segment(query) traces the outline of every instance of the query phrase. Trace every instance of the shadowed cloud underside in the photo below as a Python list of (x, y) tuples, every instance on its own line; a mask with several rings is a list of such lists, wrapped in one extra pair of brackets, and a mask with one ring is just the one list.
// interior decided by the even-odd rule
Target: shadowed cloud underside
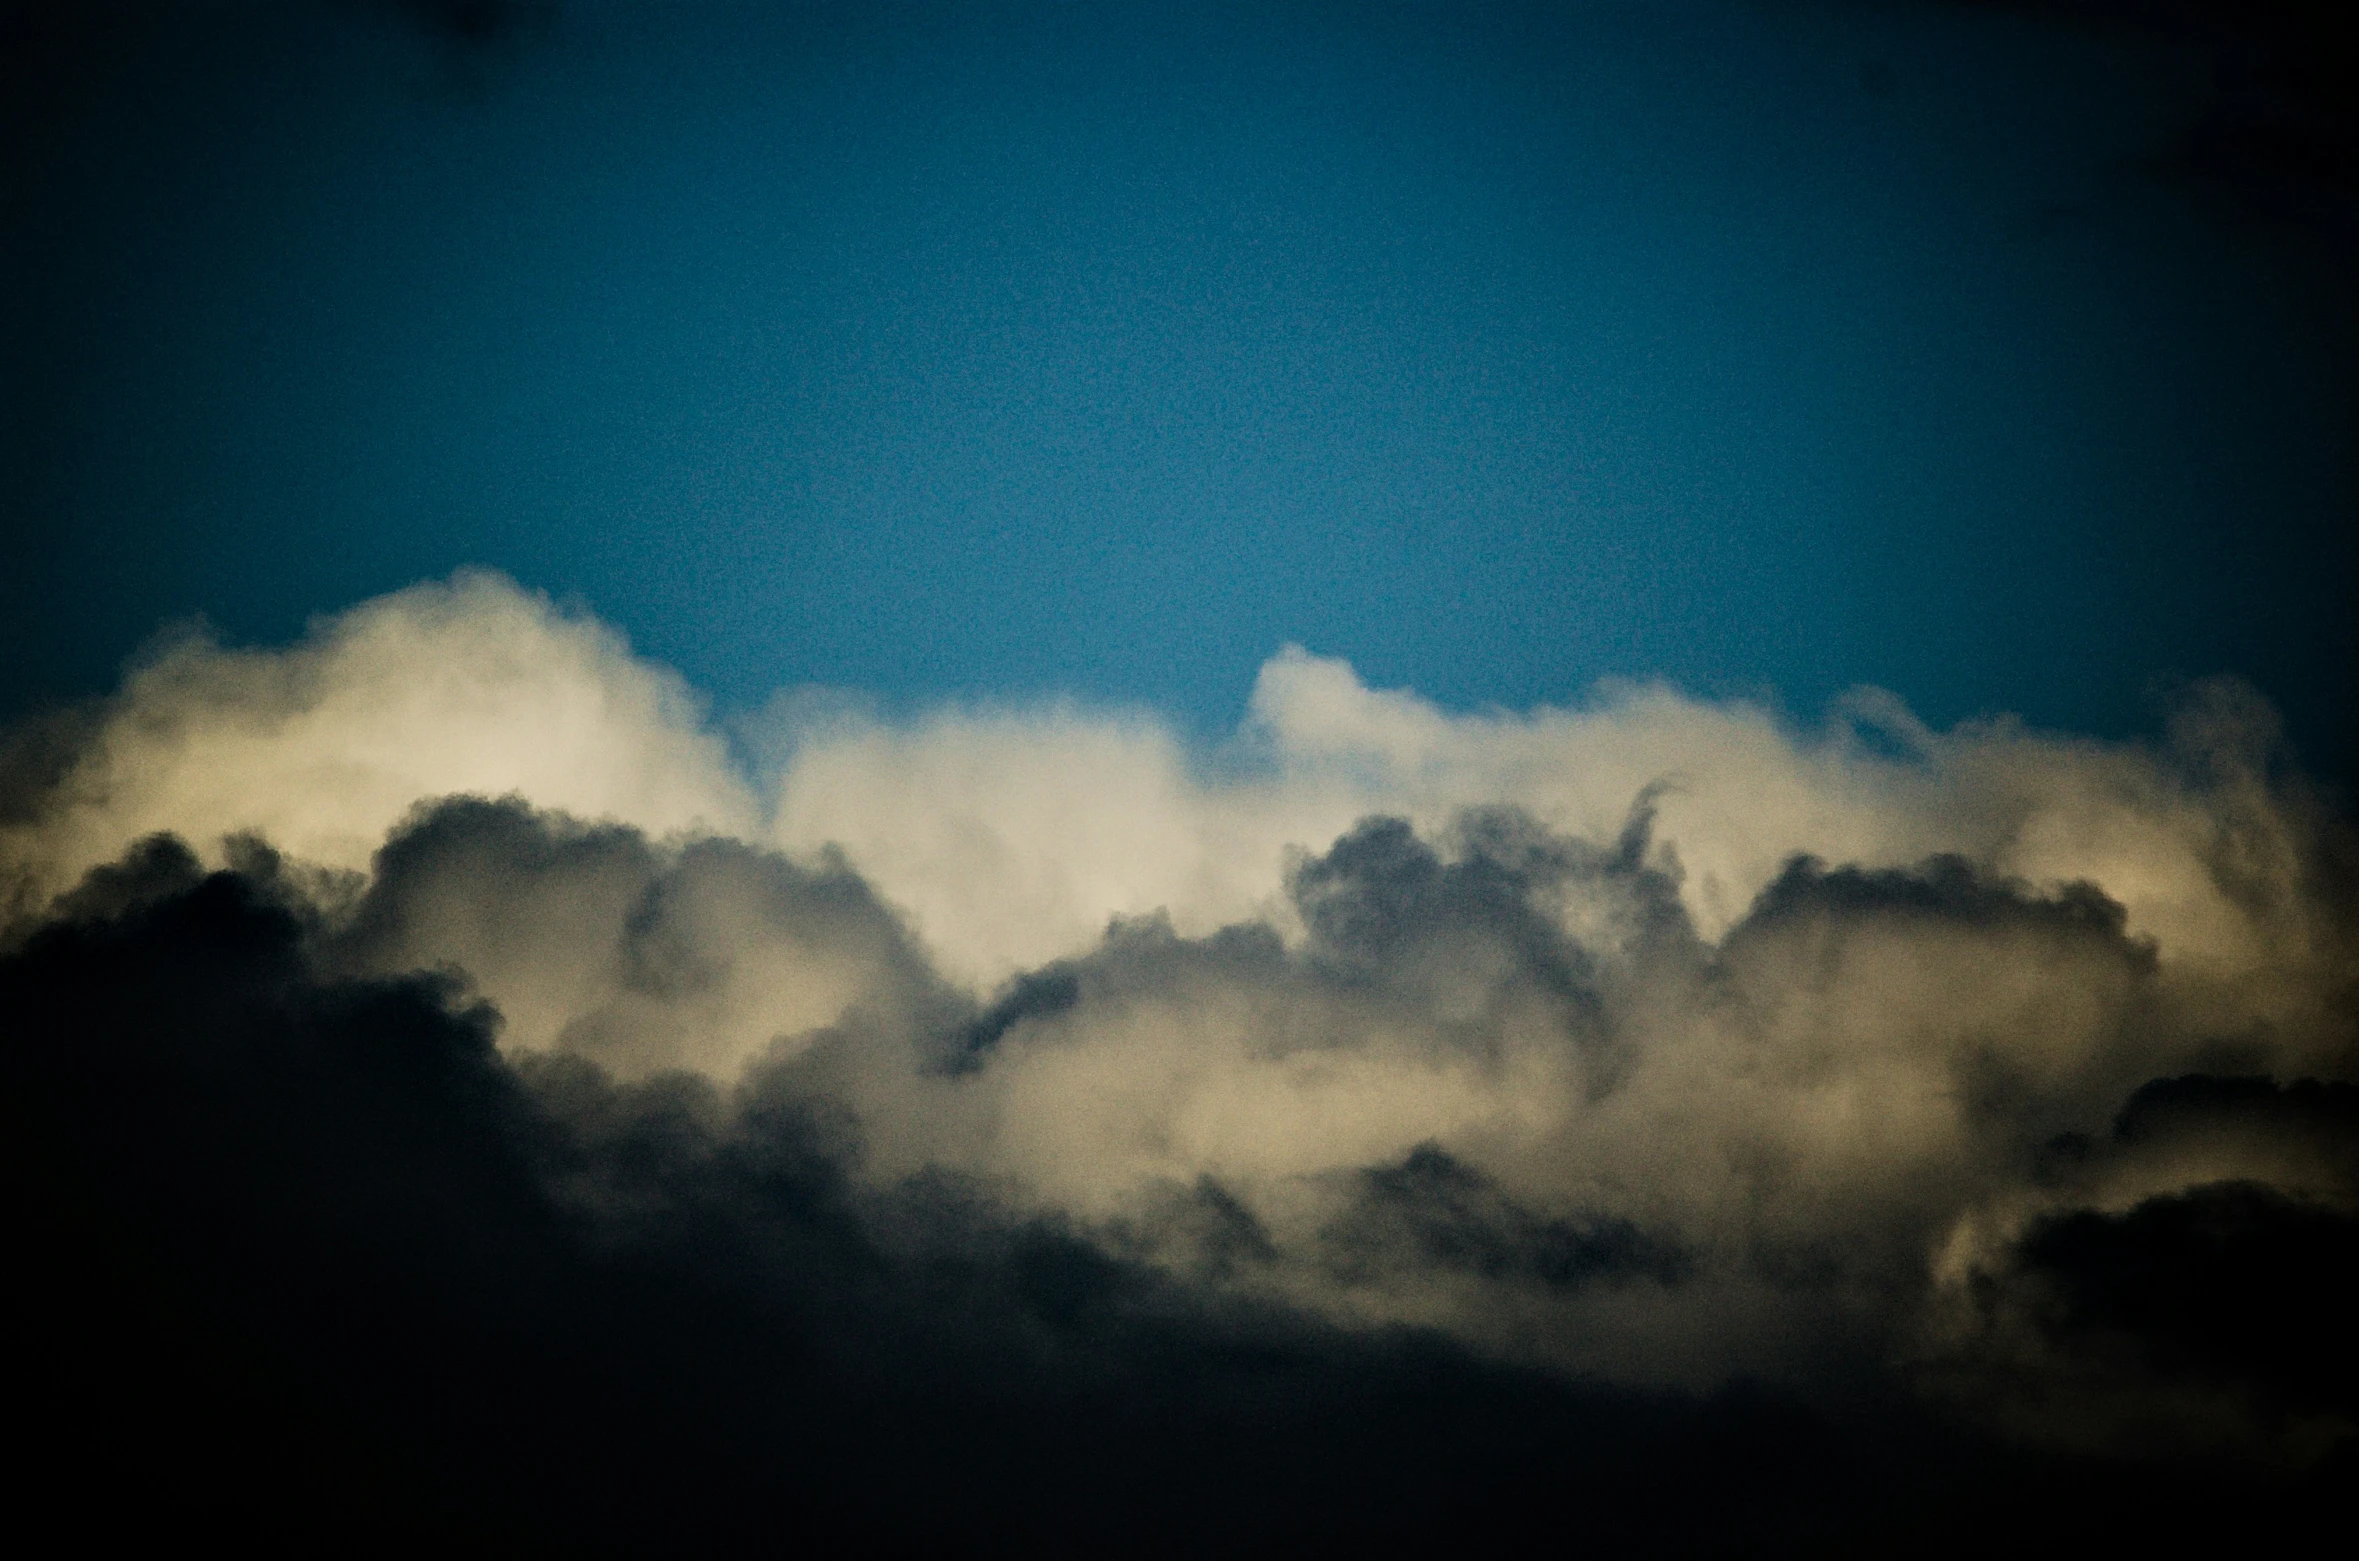
[[(2202, 689), (2160, 743), (2099, 743), (1996, 722), (1936, 731), (1866, 690), (1813, 730), (1658, 687), (1604, 688), (1576, 708), (1456, 716), (1295, 649), (1266, 665), (1244, 725), (1208, 749), (1143, 714), (1058, 703), (876, 717), (844, 697), (784, 696), (732, 733), (610, 629), (482, 573), (329, 616), (285, 650), (162, 642), (111, 698), (17, 741), (0, 841), (11, 915), (0, 967), (29, 1170), (55, 1191), (35, 1235), (59, 1278), (47, 1304), (129, 1308), (131, 1423), (75, 1422), (96, 1447), (186, 1436), (207, 1413), (340, 1426), (320, 1490), (489, 1521), (742, 1525), (778, 1492), (844, 1506), (910, 1543), (1016, 1532), (1103, 1543), (1180, 1469), (1220, 1492), (1160, 1536), (1186, 1549), (1230, 1523), (1309, 1523), (1375, 1470), (1446, 1469), (1363, 1502), (1336, 1535), (1526, 1511), (1547, 1486), (1524, 1435), (1594, 1460), (1575, 1480), (1617, 1544), (1644, 1530), (1643, 1489), (1610, 1471), (1773, 1434), (1821, 1462), (1810, 1478), (1775, 1458), (1739, 1479), (1740, 1509), (1798, 1543), (1974, 1509), (2002, 1525), (2069, 1485), (2088, 1521), (2165, 1520), (2155, 1471), (2198, 1471), (2179, 1499), (2216, 1518), (2348, 1468), (2355, 1402), (2341, 1311), (2359, 1225), (2353, 856), (2347, 825), (2272, 761), (2267, 708), (2236, 687)], [(955, 1430), (1041, 1437), (1090, 1490), (1034, 1511), (1044, 1471)], [(944, 1508), (899, 1509), (901, 1479), (957, 1490)], [(1691, 1514), (1663, 1531), (1683, 1544), (1727, 1540)], [(1283, 1442), (1302, 1467), (1245, 1470)]]

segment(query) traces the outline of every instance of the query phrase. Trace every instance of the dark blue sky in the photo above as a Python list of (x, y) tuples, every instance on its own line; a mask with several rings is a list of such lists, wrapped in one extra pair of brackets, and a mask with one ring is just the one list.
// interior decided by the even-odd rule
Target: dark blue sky
[(2279, 702), (2312, 762), (2349, 773), (2359, 340), (2344, 302), (2354, 249), (2348, 184), (2188, 153), (2245, 87), (2183, 36), (2035, 7), (1725, 5), (1404, 8), (668, 10), (572, 5), (242, 8), (13, 23), (0, 715), (110, 686), (122, 657), (163, 619), (203, 612), (233, 639), (286, 639), (313, 613), (475, 562), (588, 604), (731, 708), (801, 681), (863, 687), (891, 700), (1051, 691), (1153, 703), (1204, 732), (1234, 721), (1260, 659), (1290, 640), (1457, 705), (1567, 700), (1599, 676), (1664, 676), (1702, 693), (1772, 693), (1803, 715), (1850, 682), (1888, 685), (1938, 723), (1998, 708), (2097, 733), (2150, 729), (2174, 679), (2239, 672)]

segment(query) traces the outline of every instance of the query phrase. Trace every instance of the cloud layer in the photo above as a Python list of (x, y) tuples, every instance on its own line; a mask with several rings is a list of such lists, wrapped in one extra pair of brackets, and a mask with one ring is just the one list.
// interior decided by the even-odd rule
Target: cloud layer
[[(2160, 745), (2097, 744), (1993, 722), (1929, 732), (1887, 695), (1858, 693), (1819, 728), (1658, 688), (1606, 688), (1575, 709), (1453, 715), (1294, 649), (1264, 667), (1246, 723), (1217, 751), (1195, 751), (1149, 717), (1061, 706), (954, 709), (889, 721), (835, 696), (786, 696), (724, 740), (686, 689), (595, 622), (481, 574), (363, 604), (280, 652), (171, 640), (83, 719), (20, 746), (0, 827), (10, 930), (0, 973), (59, 1201), (44, 1229), (119, 1307), (109, 1264), (171, 1275), (194, 1331), (335, 1399), (445, 1426), (462, 1387), (349, 1379), (350, 1355), (533, 1339), (493, 1372), (475, 1432), (495, 1440), (581, 1392), (582, 1437), (640, 1391), (664, 1424), (714, 1416), (695, 1479), (746, 1496), (785, 1460), (876, 1459), (913, 1416), (1020, 1417), (1135, 1395), (1165, 1436), (1287, 1397), (1339, 1438), (1351, 1378), (1378, 1395), (1440, 1370), (1456, 1414), (1619, 1437), (1655, 1394), (1692, 1406), (1676, 1441), (1755, 1391), (1831, 1425), (1983, 1439), (1974, 1458), (2168, 1459), (2298, 1484), (2348, 1464), (2358, 1406), (2343, 1315), (2359, 1232), (2359, 912), (2347, 826), (2283, 772), (2260, 701), (2230, 686), (2195, 690)], [(825, 1437), (778, 1407), (799, 1397), (875, 1420)], [(350, 1323), (285, 1322), (292, 1284)], [(608, 1349), (648, 1361), (644, 1383), (579, 1363)], [(1258, 1349), (1286, 1362), (1277, 1390), (1236, 1363)], [(206, 1229), (254, 1249), (238, 1261), (187, 1244)], [(561, 1485), (598, 1458), (543, 1449)], [(448, 1501), (489, 1499), (442, 1469)]]

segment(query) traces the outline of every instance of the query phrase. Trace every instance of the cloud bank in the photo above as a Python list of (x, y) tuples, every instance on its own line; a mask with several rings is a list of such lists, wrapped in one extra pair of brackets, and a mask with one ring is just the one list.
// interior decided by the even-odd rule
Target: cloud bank
[[(2230, 685), (2195, 690), (2160, 744), (2095, 743), (1988, 721), (1935, 733), (1872, 691), (1806, 730), (1765, 709), (1621, 686), (1570, 709), (1454, 715), (1295, 649), (1267, 664), (1235, 738), (1198, 752), (1149, 717), (1064, 706), (947, 709), (894, 721), (806, 692), (723, 735), (685, 687), (586, 616), (474, 573), (358, 606), (281, 651), (167, 641), (104, 704), (17, 746), (0, 825), (8, 929), (0, 975), (54, 1317), (109, 1320), (111, 1385), (138, 1413), (73, 1420), (97, 1455), (146, 1458), (230, 1415), (325, 1493), (422, 1522), (755, 1533), (775, 1500), (848, 1503), (892, 1541), (1234, 1542), (1439, 1531), (1581, 1495), (1603, 1542), (1703, 1544), (1941, 1521), (2017, 1522), (2066, 1469), (2094, 1524), (2196, 1489), (2238, 1514), (2341, 1478), (2359, 1431), (2347, 1308), (2359, 1255), (2359, 880), (2347, 825), (2284, 770), (2265, 705)], [(1709, 1469), (1741, 1495), (1717, 1520), (1658, 1501), (1667, 1469)]]

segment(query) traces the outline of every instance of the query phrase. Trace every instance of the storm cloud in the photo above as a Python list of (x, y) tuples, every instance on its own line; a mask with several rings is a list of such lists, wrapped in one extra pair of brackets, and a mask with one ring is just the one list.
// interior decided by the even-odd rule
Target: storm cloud
[(2359, 1226), (2359, 914), (2348, 825), (2284, 769), (2256, 695), (2201, 687), (2159, 744), (2105, 744), (1990, 722), (1936, 733), (1872, 690), (1808, 730), (1765, 708), (1611, 687), (1574, 709), (1455, 715), (1293, 649), (1265, 666), (1246, 724), (1208, 751), (1136, 712), (965, 707), (887, 721), (844, 699), (794, 695), (729, 731), (607, 628), (483, 574), (363, 604), (280, 651), (164, 642), (108, 701), (24, 739), (0, 825), (8, 924), (0, 966), (42, 1344), (33, 1373), (65, 1451), (146, 1470), (162, 1499), (298, 1530), (358, 1510), (422, 1530), (751, 1540), (818, 1519), (867, 1523), (878, 1543), (1377, 1548), (1543, 1518), (1623, 1549), (1996, 1533), (2047, 1520), (2112, 1527), (2294, 1515), (2349, 1471), (2357, 1413), (2347, 1312)]

